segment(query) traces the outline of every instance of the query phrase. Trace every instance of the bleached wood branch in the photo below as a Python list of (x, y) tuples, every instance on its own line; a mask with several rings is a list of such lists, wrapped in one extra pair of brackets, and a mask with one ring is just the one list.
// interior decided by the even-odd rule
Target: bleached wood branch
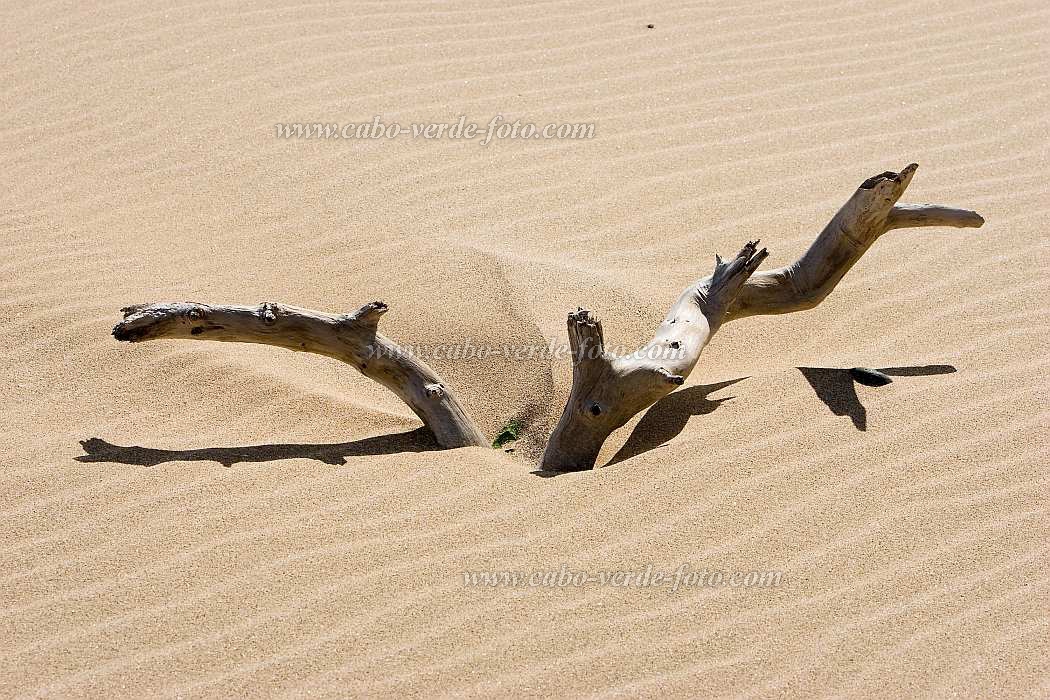
[(573, 362), (573, 384), (567, 404), (544, 452), (541, 469), (548, 471), (573, 471), (592, 468), (601, 447), (612, 431), (622, 426), (632, 417), (681, 385), (695, 366), (703, 349), (722, 322), (727, 308), (747, 279), (767, 256), (766, 249), (757, 250), (757, 241), (749, 243), (728, 263), (717, 257), (714, 274), (685, 289), (661, 324), (652, 341), (632, 355), (617, 357), (605, 351), (601, 323), (589, 310), (579, 309), (569, 314), (567, 323)]
[[(752, 274), (766, 254), (749, 243), (729, 265), (718, 259), (714, 274), (685, 290), (649, 344), (631, 356), (615, 357), (605, 352), (600, 322), (590, 311), (581, 309), (569, 314), (568, 330), (573, 349), (573, 383), (567, 404), (543, 454), (542, 469), (549, 471), (570, 471), (592, 468), (603, 443), (613, 431), (685, 381), (714, 332), (726, 321), (762, 314), (778, 314), (809, 309), (820, 303), (881, 234), (893, 229), (926, 226), (978, 227), (985, 222), (976, 212), (931, 205), (897, 205), (918, 165), (910, 164), (899, 173), (886, 172), (865, 181), (837, 213), (802, 257), (788, 267)], [(592, 349), (587, 356), (582, 353), (583, 347)]]
[(917, 166), (913, 162), (899, 173), (886, 172), (866, 180), (831, 220), (803, 256), (788, 266), (755, 274), (746, 283), (727, 313), (727, 321), (761, 314), (781, 314), (813, 308), (826, 298), (843, 277), (881, 235), (893, 229), (938, 226), (963, 227), (980, 227), (985, 220), (976, 212), (935, 205), (896, 204), (910, 183)]
[(297, 351), (321, 354), (349, 364), (366, 376), (388, 388), (410, 407), (433, 432), (439, 445), (447, 448), (487, 445), (484, 436), (454, 394), (431, 368), (377, 331), (379, 319), (389, 308), (378, 300), (365, 305), (352, 314), (337, 315), (273, 303), (265, 303), (259, 306), (219, 306), (189, 302), (139, 305), (122, 309), (125, 318), (113, 330), (114, 337), (121, 341), (136, 342), (161, 339), (186, 339), (265, 344)]

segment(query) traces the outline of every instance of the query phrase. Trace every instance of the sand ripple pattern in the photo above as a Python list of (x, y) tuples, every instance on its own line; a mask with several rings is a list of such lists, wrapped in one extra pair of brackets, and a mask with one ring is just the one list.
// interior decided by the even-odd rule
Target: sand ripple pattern
[[(0, 697), (465, 696), (1042, 697), (1050, 693), (1050, 440), (1050, 254), (1050, 7), (1034, 0), (586, 2), (156, 2), (112, 0), (88, 5), (50, 1), (0, 9), (0, 288), (3, 465), (0, 481)], [(279, 301), (339, 311), (384, 298), (387, 332), (409, 344), (540, 345), (563, 340), (565, 310), (594, 307), (617, 344), (642, 341), (684, 284), (708, 271), (713, 256), (760, 236), (777, 264), (797, 255), (863, 177), (914, 160), (923, 164), (908, 197), (979, 209), (989, 223), (979, 231), (904, 230), (882, 239), (821, 307), (801, 315), (744, 321), (721, 332), (688, 385), (614, 435), (596, 472), (538, 479), (531, 465), (572, 380), (565, 358), (435, 360), (491, 434), (512, 416), (528, 424), (520, 449), (436, 451), (412, 414), (387, 392), (334, 362), (265, 348), (169, 343), (121, 348), (107, 336), (119, 306), (147, 300)], [(487, 121), (496, 114), (533, 123), (596, 123), (591, 141), (311, 141), (275, 139), (276, 122), (363, 122), (378, 114), (388, 122)], [(783, 571), (784, 584), (768, 589), (468, 588), (463, 570), (672, 570), (684, 562), (698, 569)], [(858, 386), (842, 370), (857, 365), (902, 369), (888, 387)]]

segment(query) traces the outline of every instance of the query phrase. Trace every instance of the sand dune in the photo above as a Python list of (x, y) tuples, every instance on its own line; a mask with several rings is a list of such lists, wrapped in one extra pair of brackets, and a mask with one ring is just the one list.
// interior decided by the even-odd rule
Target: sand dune
[[(95, 4), (50, 2), (0, 8), (0, 179), (0, 348), (3, 371), (0, 527), (0, 697), (457, 695), (1043, 697), (1050, 693), (1048, 303), (1050, 7), (1040, 2), (569, 2), (153, 3), (125, 0)], [(922, 165), (905, 198), (978, 209), (988, 222), (981, 230), (898, 230), (879, 241), (824, 304), (807, 313), (743, 320), (720, 331), (686, 386), (612, 436), (595, 471), (540, 479), (534, 463), (572, 381), (567, 358), (431, 360), (492, 436), (512, 417), (527, 424), (516, 450), (438, 450), (411, 412), (387, 391), (334, 361), (261, 347), (167, 341), (127, 347), (109, 337), (121, 306), (144, 301), (282, 302), (340, 312), (385, 299), (384, 331), (404, 344), (546, 345), (565, 341), (565, 312), (581, 304), (600, 313), (611, 344), (642, 344), (682, 289), (751, 237), (770, 247), (769, 267), (794, 259), (863, 178), (914, 161)], [(592, 140), (278, 139), (278, 122), (489, 122), (497, 114), (535, 124), (594, 123)], [(464, 571), (674, 571), (684, 564), (704, 570), (781, 572), (780, 585), (765, 587), (468, 586)], [(852, 366), (903, 368), (888, 387), (863, 387), (843, 372)]]

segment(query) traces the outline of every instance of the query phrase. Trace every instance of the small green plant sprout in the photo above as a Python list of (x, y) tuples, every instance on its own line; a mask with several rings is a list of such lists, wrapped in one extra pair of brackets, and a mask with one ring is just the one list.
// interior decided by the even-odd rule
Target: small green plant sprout
[(521, 421), (517, 419), (510, 419), (500, 431), (495, 438), (492, 444), (493, 448), (498, 449), (509, 443), (513, 442), (519, 439), (523, 426)]

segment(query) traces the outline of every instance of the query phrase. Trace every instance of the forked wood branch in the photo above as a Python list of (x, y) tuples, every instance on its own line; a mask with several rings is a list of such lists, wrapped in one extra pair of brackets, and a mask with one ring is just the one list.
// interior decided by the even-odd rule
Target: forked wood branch
[[(682, 383), (695, 366), (701, 352), (722, 323), (748, 316), (785, 313), (813, 308), (823, 300), (880, 235), (892, 229), (925, 226), (980, 227), (985, 221), (975, 212), (938, 206), (895, 205), (911, 180), (918, 165), (910, 164), (899, 173), (886, 172), (865, 181), (833, 218), (802, 257), (789, 266), (752, 275), (766, 253), (749, 243), (729, 265), (717, 259), (714, 274), (687, 288), (661, 324), (651, 342), (632, 355), (618, 358), (604, 352), (601, 325), (591, 312), (581, 309), (568, 315), (568, 330), (573, 349), (573, 382), (567, 405), (546, 447), (540, 468), (547, 471), (572, 471), (592, 468), (605, 439), (616, 429)], [(588, 353), (579, 351), (586, 345)]]
[(904, 228), (944, 226), (962, 228), (974, 228), (982, 226), (985, 220), (976, 212), (935, 205), (896, 204), (909, 185), (918, 165), (911, 163), (899, 173), (886, 172), (866, 180), (830, 221), (807, 251), (791, 265), (756, 274), (748, 280), (727, 313), (727, 321), (755, 315), (787, 313), (814, 308), (826, 297), (843, 277), (881, 235), (891, 230)]
[[(569, 471), (593, 468), (603, 443), (613, 431), (683, 383), (697, 363), (703, 349), (724, 322), (751, 316), (809, 310), (822, 301), (881, 234), (893, 229), (931, 226), (980, 227), (985, 221), (975, 212), (938, 206), (897, 204), (918, 166), (911, 164), (898, 173), (887, 172), (866, 180), (827, 225), (807, 251), (792, 265), (760, 273), (755, 272), (768, 253), (749, 242), (730, 262), (716, 257), (714, 272), (684, 290), (649, 343), (631, 355), (615, 356), (605, 350), (602, 326), (593, 313), (581, 308), (568, 315), (568, 333), (572, 349), (573, 383), (567, 404), (543, 454), (541, 468), (548, 471)], [(112, 330), (118, 340), (134, 342), (158, 339), (188, 339), (259, 343), (329, 356), (349, 364), (397, 394), (433, 432), (439, 444), (446, 448), (487, 445), (485, 437), (449, 388), (431, 368), (376, 331), (379, 318), (388, 308), (380, 302), (372, 302), (351, 315), (336, 315), (270, 303), (252, 307), (181, 303), (153, 304), (124, 308), (125, 319)]]

